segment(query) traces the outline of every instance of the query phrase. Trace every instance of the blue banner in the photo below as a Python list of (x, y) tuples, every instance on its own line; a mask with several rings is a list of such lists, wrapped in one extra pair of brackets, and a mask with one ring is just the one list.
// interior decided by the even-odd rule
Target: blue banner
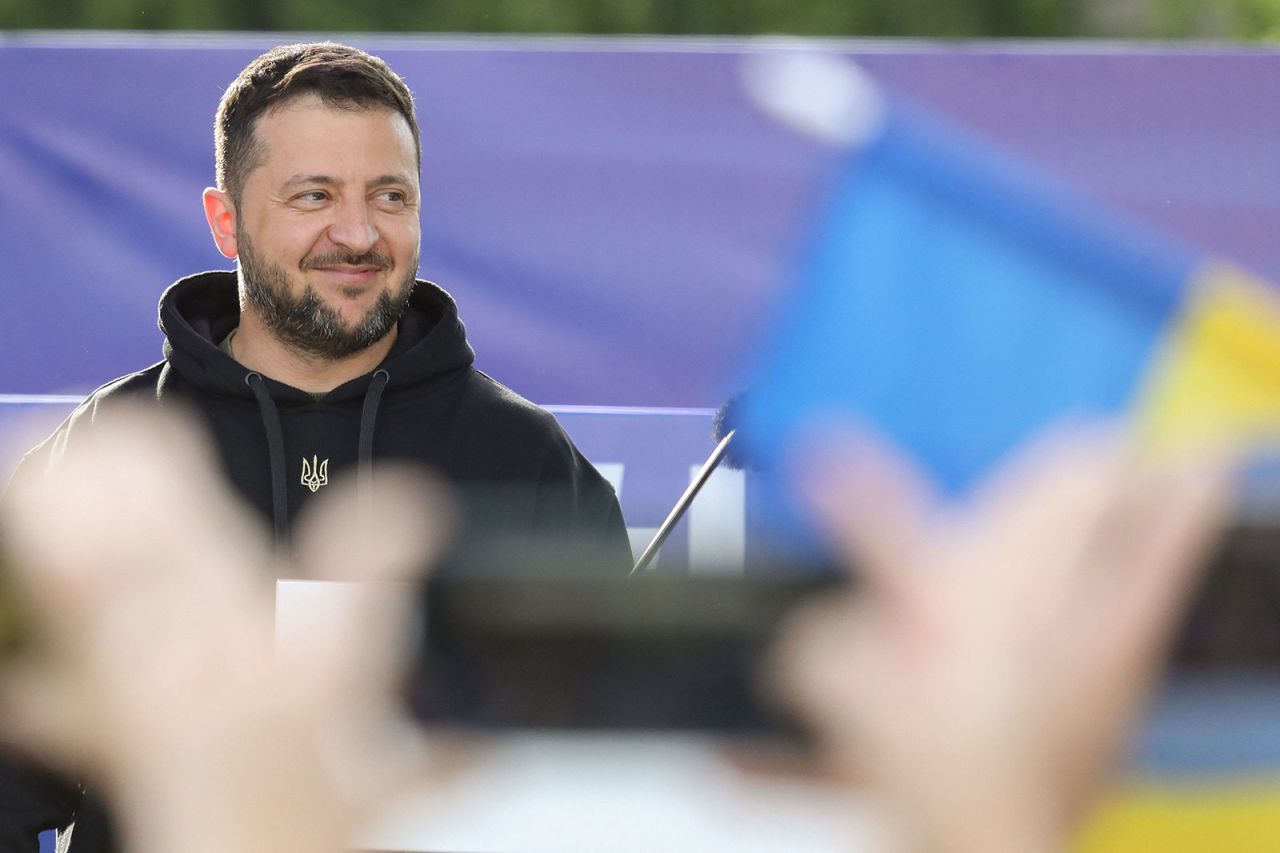
[[(797, 250), (803, 213), (813, 206), (834, 165), (824, 148), (776, 124), (751, 106), (740, 80), (741, 61), (768, 43), (742, 40), (407, 38), (363, 36), (348, 39), (387, 58), (414, 90), (424, 131), (422, 273), (456, 295), (483, 369), (541, 404), (716, 407)], [(213, 182), (212, 115), (223, 88), (249, 60), (283, 36), (6, 35), (0, 42), (0, 254), (5, 268), (0, 393), (82, 392), (160, 358), (154, 303), (165, 285), (184, 274), (228, 264), (215, 250), (201, 214), (200, 191)], [(851, 42), (832, 49), (855, 60), (880, 81), (1049, 170), (1120, 211), (1275, 280), (1280, 275), (1280, 161), (1273, 153), (1280, 126), (1270, 83), (1280, 75), (1280, 53), (1249, 48), (1108, 48)]]

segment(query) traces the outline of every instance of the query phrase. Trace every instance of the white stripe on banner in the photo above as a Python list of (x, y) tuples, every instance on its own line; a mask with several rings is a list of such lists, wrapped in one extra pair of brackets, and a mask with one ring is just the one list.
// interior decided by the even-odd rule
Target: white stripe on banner
[[(668, 416), (685, 416), (708, 417), (713, 416), (716, 410), (711, 408), (643, 407), (573, 405), (546, 405), (542, 407), (555, 414)], [(84, 395), (46, 394), (0, 394), (0, 405), (57, 405), (78, 404), (84, 399)]]
[(57, 405), (78, 404), (84, 399), (84, 395), (31, 394), (0, 394), (0, 405)]
[(543, 407), (554, 414), (619, 415), (663, 416), (685, 416), (710, 417), (715, 415), (716, 410), (711, 408), (640, 407), (573, 405), (543, 405)]

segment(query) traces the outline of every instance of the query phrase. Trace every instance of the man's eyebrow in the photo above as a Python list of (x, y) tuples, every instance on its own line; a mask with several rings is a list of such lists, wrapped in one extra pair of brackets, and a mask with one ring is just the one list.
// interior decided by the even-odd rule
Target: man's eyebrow
[(329, 186), (337, 185), (342, 183), (335, 178), (330, 176), (318, 174), (295, 174), (284, 183), (282, 187), (286, 188), (301, 184), (317, 184)]
[(406, 186), (412, 186), (412, 181), (406, 174), (402, 173), (395, 174), (389, 173), (376, 177), (368, 182), (368, 187), (392, 184), (396, 184)]

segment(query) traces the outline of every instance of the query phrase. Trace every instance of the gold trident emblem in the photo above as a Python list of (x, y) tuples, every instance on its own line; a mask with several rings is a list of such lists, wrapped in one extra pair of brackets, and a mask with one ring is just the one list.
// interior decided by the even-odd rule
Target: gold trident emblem
[(330, 460), (318, 461), (317, 455), (309, 462), (303, 457), (302, 464), (301, 484), (309, 488), (312, 493), (316, 492), (321, 487), (327, 485), (328, 481), (327, 474), (327, 467)]

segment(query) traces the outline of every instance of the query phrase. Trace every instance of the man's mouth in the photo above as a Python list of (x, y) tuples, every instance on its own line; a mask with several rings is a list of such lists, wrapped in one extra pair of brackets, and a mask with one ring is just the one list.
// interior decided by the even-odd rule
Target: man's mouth
[(374, 250), (360, 254), (334, 253), (336, 252), (320, 253), (304, 259), (301, 265), (303, 270), (314, 270), (344, 272), (355, 272), (389, 270), (393, 265), (392, 258)]
[(315, 270), (343, 284), (353, 285), (364, 284), (373, 280), (377, 274), (382, 271), (380, 267), (364, 265), (359, 266), (351, 265), (329, 265), (312, 268)]

